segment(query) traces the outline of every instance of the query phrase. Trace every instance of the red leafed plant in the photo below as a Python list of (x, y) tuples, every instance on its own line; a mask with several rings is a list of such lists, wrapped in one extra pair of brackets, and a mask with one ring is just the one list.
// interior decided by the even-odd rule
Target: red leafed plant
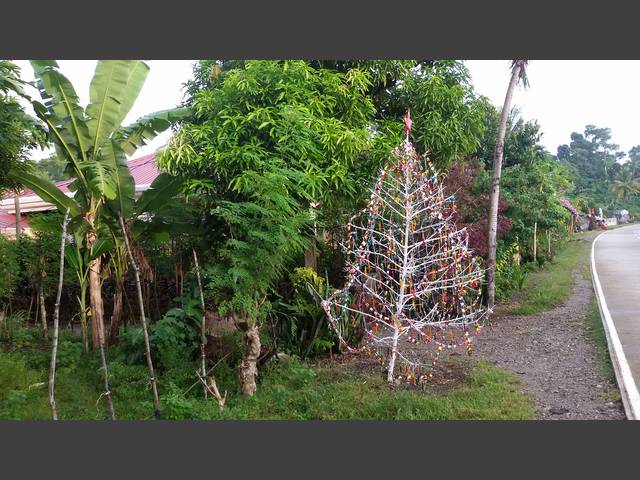
[[(444, 185), (447, 195), (455, 195), (457, 210), (455, 217), (456, 224), (460, 228), (466, 227), (469, 237), (469, 245), (475, 253), (484, 257), (487, 252), (487, 232), (488, 226), (489, 192), (473, 193), (473, 186), (481, 168), (479, 163), (475, 160), (468, 160), (467, 162), (453, 166), (444, 180)], [(509, 207), (500, 197), (498, 211), (497, 237), (502, 237), (512, 229), (512, 221), (504, 215), (504, 211)]]

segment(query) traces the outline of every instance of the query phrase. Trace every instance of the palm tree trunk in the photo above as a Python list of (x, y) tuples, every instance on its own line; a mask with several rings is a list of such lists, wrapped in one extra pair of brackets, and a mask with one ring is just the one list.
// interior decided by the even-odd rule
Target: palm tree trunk
[(160, 406), (154, 369), (151, 353), (144, 306), (144, 300), (142, 292), (139, 269), (134, 259), (130, 245), (127, 232), (122, 217), (120, 216), (120, 223), (130, 263), (133, 268), (135, 277), (142, 325), (145, 344), (145, 349), (147, 364), (149, 372), (154, 406), (154, 415), (158, 420), (160, 417)]
[(497, 222), (500, 187), (501, 172), (504, 148), (504, 142), (508, 117), (514, 90), (523, 67), (522, 61), (517, 61), (513, 67), (511, 77), (505, 98), (501, 114), (497, 139), (493, 162), (492, 188), (490, 199), (490, 207), (488, 233), (488, 237), (487, 270), (486, 274), (487, 286), (487, 302), (489, 313), (493, 311), (495, 300), (495, 271), (497, 240)]
[(55, 384), (56, 364), (58, 343), (59, 325), (59, 316), (61, 296), (64, 276), (64, 254), (66, 238), (66, 232), (69, 219), (69, 212), (67, 211), (63, 221), (61, 238), (60, 259), (60, 265), (58, 287), (53, 319), (53, 334), (51, 360), (49, 379), (49, 401), (53, 420), (58, 420), (55, 398)]

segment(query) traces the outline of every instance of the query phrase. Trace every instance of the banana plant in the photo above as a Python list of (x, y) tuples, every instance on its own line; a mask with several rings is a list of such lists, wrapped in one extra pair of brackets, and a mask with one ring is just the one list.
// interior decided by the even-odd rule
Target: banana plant
[(158, 112), (141, 118), (131, 125), (123, 126), (123, 122), (138, 97), (149, 71), (148, 65), (142, 61), (126, 60), (112, 60), (98, 61), (90, 87), (89, 104), (83, 108), (72, 84), (59, 70), (58, 62), (47, 60), (33, 60), (32, 64), (42, 102), (32, 101), (34, 111), (46, 127), (49, 139), (54, 145), (58, 156), (66, 162), (65, 174), (74, 180), (69, 187), (74, 196), (69, 197), (59, 191), (55, 185), (33, 173), (16, 172), (16, 177), (44, 200), (52, 203), (62, 212), (69, 212), (71, 219), (69, 227), (89, 259), (88, 276), (93, 347), (100, 349), (105, 377), (105, 396), (109, 404), (111, 416), (114, 417), (107, 381), (107, 367), (104, 352), (104, 331), (102, 289), (103, 248), (112, 241), (110, 230), (105, 224), (110, 212), (117, 212), (126, 218), (134, 204), (135, 183), (127, 165), (126, 156), (175, 122), (189, 115), (189, 109), (179, 108)]

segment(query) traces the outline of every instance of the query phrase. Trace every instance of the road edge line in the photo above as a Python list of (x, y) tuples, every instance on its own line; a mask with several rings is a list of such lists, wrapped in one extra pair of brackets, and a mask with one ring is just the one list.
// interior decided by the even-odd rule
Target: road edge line
[(591, 266), (592, 280), (601, 318), (605, 331), (607, 339), (609, 354), (612, 361), (626, 416), (630, 420), (636, 420), (640, 419), (640, 395), (624, 352), (616, 329), (607, 306), (606, 301), (598, 275), (595, 264), (595, 246), (598, 240), (605, 232), (603, 232), (594, 239), (591, 246)]

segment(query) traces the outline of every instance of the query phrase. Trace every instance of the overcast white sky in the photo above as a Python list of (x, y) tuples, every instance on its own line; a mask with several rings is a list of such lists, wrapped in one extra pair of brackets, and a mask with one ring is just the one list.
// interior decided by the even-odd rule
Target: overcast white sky
[[(542, 143), (554, 155), (559, 144), (569, 143), (571, 131), (582, 132), (586, 124), (612, 128), (613, 139), (626, 153), (632, 146), (640, 144), (640, 134), (636, 120), (640, 112), (640, 61), (559, 61), (531, 60), (528, 67), (529, 89), (518, 88), (514, 95), (513, 104), (519, 106), (524, 119), (537, 119), (543, 132)], [(149, 76), (138, 99), (124, 123), (131, 122), (148, 113), (176, 106), (183, 98), (182, 84), (190, 77), (192, 60), (151, 60)], [(486, 96), (497, 106), (501, 107), (509, 78), (510, 61), (480, 60), (465, 61), (470, 71), (476, 91)], [(62, 71), (76, 87), (83, 106), (88, 102), (89, 87), (96, 61), (74, 60), (58, 61)], [(154, 151), (166, 143), (170, 132), (165, 132), (148, 145), (137, 152), (135, 156), (143, 155)], [(33, 72), (28, 61), (15, 61), (22, 69), (23, 78), (33, 81)], [(34, 158), (42, 158), (47, 154), (40, 151), (34, 153)]]

